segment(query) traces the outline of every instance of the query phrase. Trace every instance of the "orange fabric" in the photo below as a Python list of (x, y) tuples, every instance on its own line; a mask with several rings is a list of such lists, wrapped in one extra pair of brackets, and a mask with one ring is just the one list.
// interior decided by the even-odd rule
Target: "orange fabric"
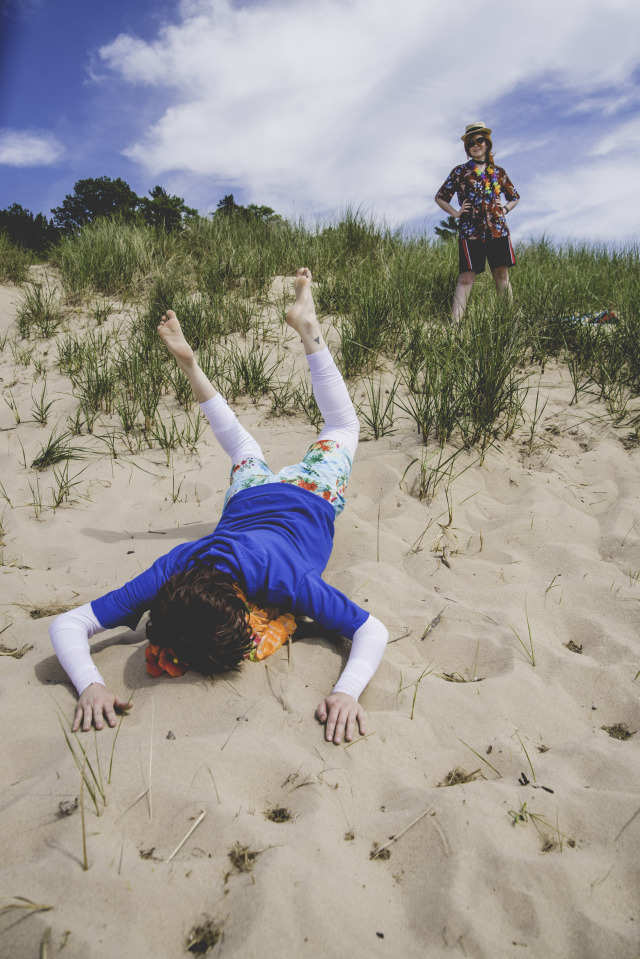
[(259, 661), (274, 653), (292, 636), (296, 628), (295, 618), (291, 613), (283, 614), (275, 607), (268, 607), (263, 610), (248, 603), (250, 611), (249, 621), (253, 632), (254, 649), (249, 653), (249, 658), (253, 661)]
[(166, 674), (172, 677), (182, 676), (189, 667), (185, 664), (180, 662), (175, 656), (173, 652), (170, 648), (157, 646), (149, 643), (146, 648), (145, 652), (146, 666), (147, 672), (152, 676), (156, 678)]

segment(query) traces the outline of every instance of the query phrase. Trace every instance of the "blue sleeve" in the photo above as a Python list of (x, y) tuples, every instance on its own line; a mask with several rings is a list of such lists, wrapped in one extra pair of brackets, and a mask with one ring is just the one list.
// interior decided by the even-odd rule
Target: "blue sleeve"
[(369, 613), (351, 601), (345, 594), (328, 584), (315, 572), (309, 572), (302, 581), (295, 601), (294, 612), (311, 618), (324, 628), (336, 631), (350, 639), (358, 628), (368, 619)]
[(98, 620), (105, 629), (125, 625), (135, 630), (143, 614), (147, 611), (161, 587), (174, 573), (184, 567), (193, 551), (193, 543), (181, 544), (154, 562), (151, 567), (124, 585), (91, 602), (92, 609)]

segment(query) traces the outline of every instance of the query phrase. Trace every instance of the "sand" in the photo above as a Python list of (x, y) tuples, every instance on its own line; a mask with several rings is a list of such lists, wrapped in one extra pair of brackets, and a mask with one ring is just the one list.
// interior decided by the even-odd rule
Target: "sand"
[[(1, 384), (20, 416), (18, 424), (8, 402), (0, 407), (2, 501), (0, 680), (5, 730), (1, 767), (1, 906), (36, 904), (44, 910), (7, 908), (0, 914), (0, 952), (8, 957), (175, 957), (192, 951), (230, 957), (601, 957), (625, 959), (640, 955), (638, 844), (640, 836), (640, 734), (621, 740), (602, 728), (640, 730), (640, 482), (640, 449), (627, 449), (595, 399), (584, 393), (576, 406), (568, 372), (554, 363), (535, 373), (527, 405), (532, 415), (537, 388), (547, 405), (531, 445), (529, 423), (485, 455), (461, 454), (452, 483), (440, 485), (431, 503), (416, 496), (414, 458), (422, 454), (418, 435), (401, 419), (396, 433), (360, 445), (326, 578), (386, 623), (392, 640), (379, 670), (363, 695), (370, 734), (345, 747), (326, 743), (313, 711), (338, 677), (349, 644), (315, 630), (261, 664), (249, 664), (225, 679), (151, 679), (144, 668), (145, 628), (104, 632), (93, 644), (94, 657), (110, 688), (134, 701), (119, 729), (79, 737), (107, 800), (96, 812), (65, 740), (77, 697), (53, 655), (46, 629), (56, 608), (85, 603), (132, 577), (177, 543), (203, 535), (216, 522), (227, 481), (227, 465), (208, 433), (194, 455), (176, 451), (169, 468), (161, 450), (112, 458), (96, 438), (79, 437), (78, 445), (100, 451), (70, 464), (71, 476), (84, 469), (66, 504), (51, 509), (52, 471), (28, 468), (43, 442), (77, 405), (68, 380), (57, 371), (55, 342), (39, 340), (28, 366), (12, 352), (19, 288), (0, 290)], [(235, 406), (276, 469), (295, 459), (316, 433), (302, 418), (270, 418), (267, 403), (243, 400)], [(281, 324), (272, 310), (273, 343), (283, 364), (301, 368), (298, 342)], [(55, 400), (47, 426), (33, 422), (31, 411), (43, 385), (33, 360), (46, 364), (47, 395)], [(74, 332), (94, 323), (77, 309), (64, 322)], [(42, 511), (33, 508), (35, 484), (42, 492)], [(83, 863), (82, 793), (88, 870)]]

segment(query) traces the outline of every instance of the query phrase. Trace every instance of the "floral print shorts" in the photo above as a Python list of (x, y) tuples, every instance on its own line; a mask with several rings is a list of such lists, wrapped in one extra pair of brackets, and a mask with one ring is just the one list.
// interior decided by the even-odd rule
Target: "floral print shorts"
[(333, 506), (336, 516), (341, 513), (345, 505), (345, 493), (352, 465), (351, 456), (345, 444), (335, 440), (323, 439), (312, 444), (304, 458), (300, 463), (286, 467), (275, 474), (261, 458), (249, 457), (233, 465), (231, 472), (230, 487), (226, 494), (224, 504), (225, 508), (232, 497), (241, 490), (271, 483), (286, 483), (301, 487), (319, 495)]

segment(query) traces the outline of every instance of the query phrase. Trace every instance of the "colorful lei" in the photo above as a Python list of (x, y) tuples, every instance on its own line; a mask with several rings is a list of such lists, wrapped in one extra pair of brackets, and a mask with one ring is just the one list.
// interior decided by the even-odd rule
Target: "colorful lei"
[(500, 193), (500, 187), (498, 181), (498, 176), (494, 164), (486, 164), (484, 171), (477, 165), (474, 166), (474, 174), (480, 178), (482, 184), (482, 188), (485, 194), (489, 196), (493, 194), (498, 197)]

